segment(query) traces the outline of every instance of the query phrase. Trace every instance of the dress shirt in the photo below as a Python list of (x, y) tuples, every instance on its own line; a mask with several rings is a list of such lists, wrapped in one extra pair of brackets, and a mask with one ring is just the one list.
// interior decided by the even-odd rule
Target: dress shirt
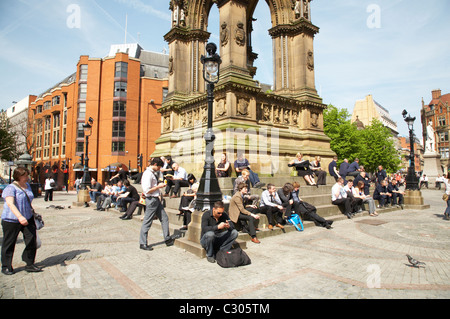
[[(266, 191), (263, 191), (261, 197), (260, 206), (270, 206), (274, 207), (280, 205), (282, 205), (281, 201), (276, 191), (272, 196), (268, 190), (264, 190)], [(272, 199), (273, 197), (273, 201)]]
[[(340, 184), (336, 183), (332, 188), (332, 201), (334, 201), (338, 199), (347, 198), (347, 194), (343, 187)], [(339, 194), (337, 198), (335, 194), (338, 192), (339, 189)]]
[(149, 166), (144, 172), (141, 179), (141, 183), (144, 195), (145, 193), (147, 197), (159, 197), (161, 194), (160, 189), (158, 189), (151, 193), (146, 193), (152, 188), (153, 188), (158, 185), (158, 180), (155, 175), (156, 173)]
[(174, 178), (178, 179), (179, 177), (182, 180), (187, 180), (187, 173), (185, 169), (181, 167), (178, 167), (178, 170), (174, 172)]

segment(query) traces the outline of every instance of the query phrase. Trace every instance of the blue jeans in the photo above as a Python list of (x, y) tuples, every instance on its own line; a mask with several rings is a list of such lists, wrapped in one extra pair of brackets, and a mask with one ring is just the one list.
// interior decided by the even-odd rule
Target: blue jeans
[(450, 196), (449, 199), (447, 201), (447, 207), (445, 211), (445, 214), (448, 214), (449, 216), (450, 212)]
[(201, 245), (206, 251), (207, 257), (211, 257), (215, 256), (215, 252), (219, 250), (230, 250), (233, 243), (238, 236), (237, 230), (233, 229), (229, 229), (229, 230), (218, 233), (211, 231), (206, 232), (202, 237), (200, 241)]

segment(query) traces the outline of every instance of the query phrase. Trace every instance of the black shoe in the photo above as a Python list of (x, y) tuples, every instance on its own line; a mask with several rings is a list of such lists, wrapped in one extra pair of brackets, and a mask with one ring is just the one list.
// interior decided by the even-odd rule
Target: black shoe
[(172, 238), (169, 239), (165, 241), (166, 246), (170, 246), (174, 245), (174, 241), (176, 241)]
[(2, 268), (1, 272), (6, 275), (12, 275), (14, 274), (14, 270), (11, 268), (12, 269), (8, 268)]
[(33, 264), (34, 265), (29, 265), (25, 266), (25, 270), (28, 272), (41, 272), (42, 270), (42, 269)]
[(211, 257), (208, 256), (206, 257), (208, 262), (213, 263), (217, 262), (216, 261), (215, 258), (211, 256)]
[(118, 218), (122, 219), (126, 219), (124, 218), (127, 217), (127, 214), (124, 214)]
[(147, 245), (142, 245), (141, 243), (140, 248), (140, 249), (150, 251), (154, 250), (153, 249), (152, 247)]

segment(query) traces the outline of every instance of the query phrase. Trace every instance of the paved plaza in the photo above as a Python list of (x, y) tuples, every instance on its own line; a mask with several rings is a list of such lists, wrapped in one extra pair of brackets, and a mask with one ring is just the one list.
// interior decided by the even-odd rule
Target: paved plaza
[[(248, 242), (246, 251), (252, 260), (251, 265), (232, 269), (224, 269), (175, 246), (167, 247), (162, 241), (162, 231), (155, 225), (149, 233), (149, 244), (156, 244), (153, 251), (140, 251), (138, 241), (141, 222), (137, 216), (128, 221), (120, 220), (118, 211), (101, 212), (88, 208), (72, 206), (77, 197), (74, 193), (56, 192), (52, 203), (46, 203), (41, 196), (33, 201), (34, 206), (44, 217), (46, 225), (39, 233), (43, 246), (38, 250), (36, 264), (43, 267), (42, 273), (27, 273), (21, 260), (21, 254), (24, 247), (21, 237), (16, 247), (13, 266), (16, 272), (13, 276), (0, 275), (0, 299), (33, 299), (37, 298), (66, 299), (91, 298), (108, 299), (285, 299), (316, 298), (331, 299), (359, 299), (363, 298), (398, 299), (433, 298), (446, 299), (450, 297), (450, 221), (443, 220), (444, 204), (441, 198), (443, 191), (422, 190), (425, 203), (431, 205), (430, 209), (420, 211), (407, 209), (384, 213), (377, 217), (362, 216), (357, 218), (336, 221), (330, 231), (319, 227), (308, 227), (302, 232), (291, 232), (261, 239), (261, 245)], [(425, 267), (416, 268), (409, 265), (406, 253), (426, 263)], [(45, 208), (50, 205), (61, 205), (64, 209)]]

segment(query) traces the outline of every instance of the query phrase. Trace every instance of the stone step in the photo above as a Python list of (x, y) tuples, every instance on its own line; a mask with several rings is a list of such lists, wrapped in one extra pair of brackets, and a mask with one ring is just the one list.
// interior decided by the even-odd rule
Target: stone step
[[(169, 218), (169, 225), (170, 233), (176, 236), (175, 246), (183, 249), (201, 258), (205, 258), (205, 252), (199, 243), (188, 239), (186, 231), (179, 231), (183, 223), (183, 219), (177, 216), (178, 210), (171, 209), (166, 207), (166, 212)], [(294, 226), (290, 225), (284, 225), (284, 230), (276, 227), (272, 230), (267, 229), (268, 224), (266, 215), (260, 214), (259, 222), (257, 225), (260, 230), (256, 233), (259, 240), (272, 236), (281, 235), (288, 232), (298, 232)], [(318, 214), (328, 220), (338, 221), (347, 220), (347, 217), (341, 213), (338, 207), (333, 205), (316, 206)], [(240, 231), (238, 238), (234, 245), (238, 245), (243, 249), (247, 249), (247, 243), (251, 238), (247, 233)], [(377, 209), (379, 214), (400, 210), (402, 208), (392, 207), (387, 208)], [(358, 218), (370, 216), (366, 206), (364, 211), (356, 214), (356, 215), (353, 219), (358, 221)], [(304, 231), (311, 227), (316, 227), (313, 221), (303, 220)], [(112, 208), (107, 211), (109, 211), (118, 217), (122, 214), (116, 208)], [(155, 219), (152, 226), (157, 229), (162, 229), (159, 220)], [(124, 222), (140, 222), (140, 216), (133, 215), (133, 220)], [(412, 205), (406, 205), (404, 209), (417, 208), (416, 206)], [(429, 205), (423, 205), (423, 209), (429, 208)]]

